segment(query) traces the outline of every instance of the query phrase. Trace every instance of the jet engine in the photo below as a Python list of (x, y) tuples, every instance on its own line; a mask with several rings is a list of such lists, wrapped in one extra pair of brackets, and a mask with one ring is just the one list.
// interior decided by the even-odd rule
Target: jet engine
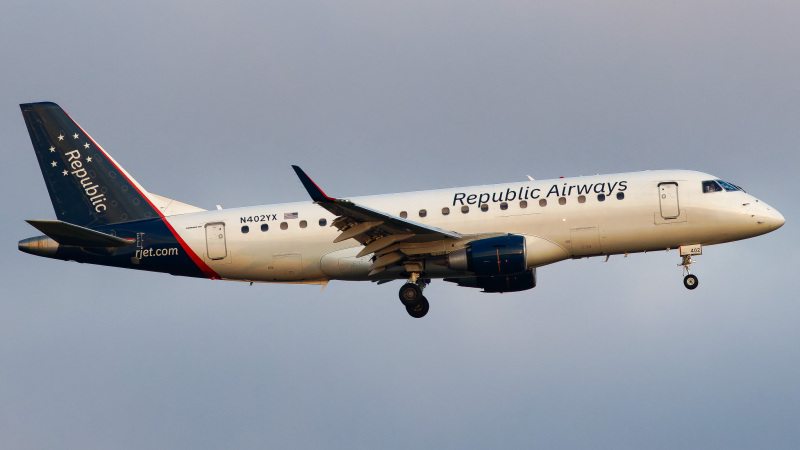
[(536, 269), (533, 268), (516, 274), (505, 276), (470, 277), (454, 278), (445, 278), (444, 281), (453, 282), (463, 287), (482, 288), (483, 292), (490, 293), (516, 292), (531, 289), (536, 286)]
[(526, 260), (526, 245), (524, 236), (514, 235), (508, 235), (473, 241), (465, 248), (449, 253), (448, 258), (448, 267), (455, 270), (473, 272), (474, 276), (455, 278), (446, 278), (445, 281), (454, 282), (460, 286), (480, 288), (485, 292), (514, 292), (530, 289), (536, 286), (535, 268), (528, 270)]
[(473, 241), (467, 247), (451, 252), (448, 256), (448, 267), (455, 270), (472, 272), (478, 277), (512, 275), (527, 270), (525, 237), (517, 235), (506, 235)]

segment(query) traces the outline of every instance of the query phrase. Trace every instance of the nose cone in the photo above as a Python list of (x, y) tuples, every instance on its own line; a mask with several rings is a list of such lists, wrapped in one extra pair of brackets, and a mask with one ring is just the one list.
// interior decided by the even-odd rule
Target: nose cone
[(756, 201), (755, 205), (756, 207), (752, 212), (752, 217), (756, 219), (756, 226), (759, 234), (769, 233), (781, 227), (785, 223), (785, 219), (776, 209), (761, 201)]
[(761, 215), (760, 214), (758, 223), (761, 224), (766, 225), (771, 231), (780, 228), (785, 222), (785, 218), (776, 210), (774, 208), (768, 207), (766, 211)]
[(777, 210), (773, 210), (774, 212), (774, 218), (773, 216), (774, 225), (775, 229), (779, 228), (784, 225), (785, 221), (785, 219)]

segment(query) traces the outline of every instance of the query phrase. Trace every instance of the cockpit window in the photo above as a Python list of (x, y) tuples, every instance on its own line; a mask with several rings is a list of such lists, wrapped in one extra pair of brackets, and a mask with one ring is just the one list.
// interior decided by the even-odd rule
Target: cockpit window
[(743, 189), (733, 184), (718, 179), (716, 180), (707, 180), (702, 182), (703, 193), (726, 191), (743, 191)]
[(707, 180), (702, 182), (702, 188), (704, 193), (706, 193), (722, 191), (723, 189), (716, 181), (712, 180)]
[(720, 184), (726, 191), (738, 191), (742, 189), (737, 186), (726, 182), (722, 180), (716, 180), (716, 182)]

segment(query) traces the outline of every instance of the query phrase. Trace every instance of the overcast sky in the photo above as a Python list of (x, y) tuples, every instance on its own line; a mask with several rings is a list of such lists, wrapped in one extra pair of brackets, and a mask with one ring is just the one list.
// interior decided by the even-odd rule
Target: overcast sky
[[(800, 132), (800, 3), (793, 1), (417, 1), (389, 2), (163, 1), (78, 1), (9, 2), (0, 16), (0, 128), (3, 139), (0, 191), (3, 195), (0, 310), (0, 438), (3, 448), (457, 448), (796, 448), (800, 443), (800, 317), (796, 186)], [(197, 280), (50, 260), (18, 252), (17, 241), (40, 234), (23, 219), (52, 219), (54, 214), (17, 104), (55, 100), (149, 191), (205, 208), (241, 206), (308, 199), (290, 166), (299, 163), (330, 195), (351, 196), (490, 183), (652, 169), (697, 169), (735, 183), (780, 210), (788, 221), (778, 232), (746, 241), (706, 248), (692, 268), (701, 281), (695, 292), (683, 288), (677, 252), (566, 261), (540, 269), (535, 290), (494, 296), (436, 281), (426, 291), (432, 310), (422, 321), (409, 318), (397, 298), (398, 282), (385, 284), (333, 282), (326, 288)]]

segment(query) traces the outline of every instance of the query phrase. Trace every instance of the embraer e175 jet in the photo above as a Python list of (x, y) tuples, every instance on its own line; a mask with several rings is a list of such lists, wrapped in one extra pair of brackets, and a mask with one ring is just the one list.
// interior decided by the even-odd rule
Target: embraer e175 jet
[(651, 171), (501, 184), (341, 199), (327, 195), (298, 166), (292, 166), (312, 201), (209, 211), (150, 193), (135, 180), (55, 103), (30, 103), (21, 108), (57, 219), (27, 221), (45, 235), (19, 241), (20, 251), (51, 258), (194, 277), (252, 282), (325, 284), (331, 280), (367, 280), (382, 283), (397, 279), (406, 280), (398, 295), (411, 317), (424, 317), (430, 306), (422, 291), (434, 278), (492, 293), (524, 291), (536, 287), (536, 268), (571, 258), (678, 249), (686, 288), (695, 289), (699, 281), (688, 269), (703, 247), (763, 235), (784, 225), (781, 213), (735, 185), (708, 174), (692, 171)]

